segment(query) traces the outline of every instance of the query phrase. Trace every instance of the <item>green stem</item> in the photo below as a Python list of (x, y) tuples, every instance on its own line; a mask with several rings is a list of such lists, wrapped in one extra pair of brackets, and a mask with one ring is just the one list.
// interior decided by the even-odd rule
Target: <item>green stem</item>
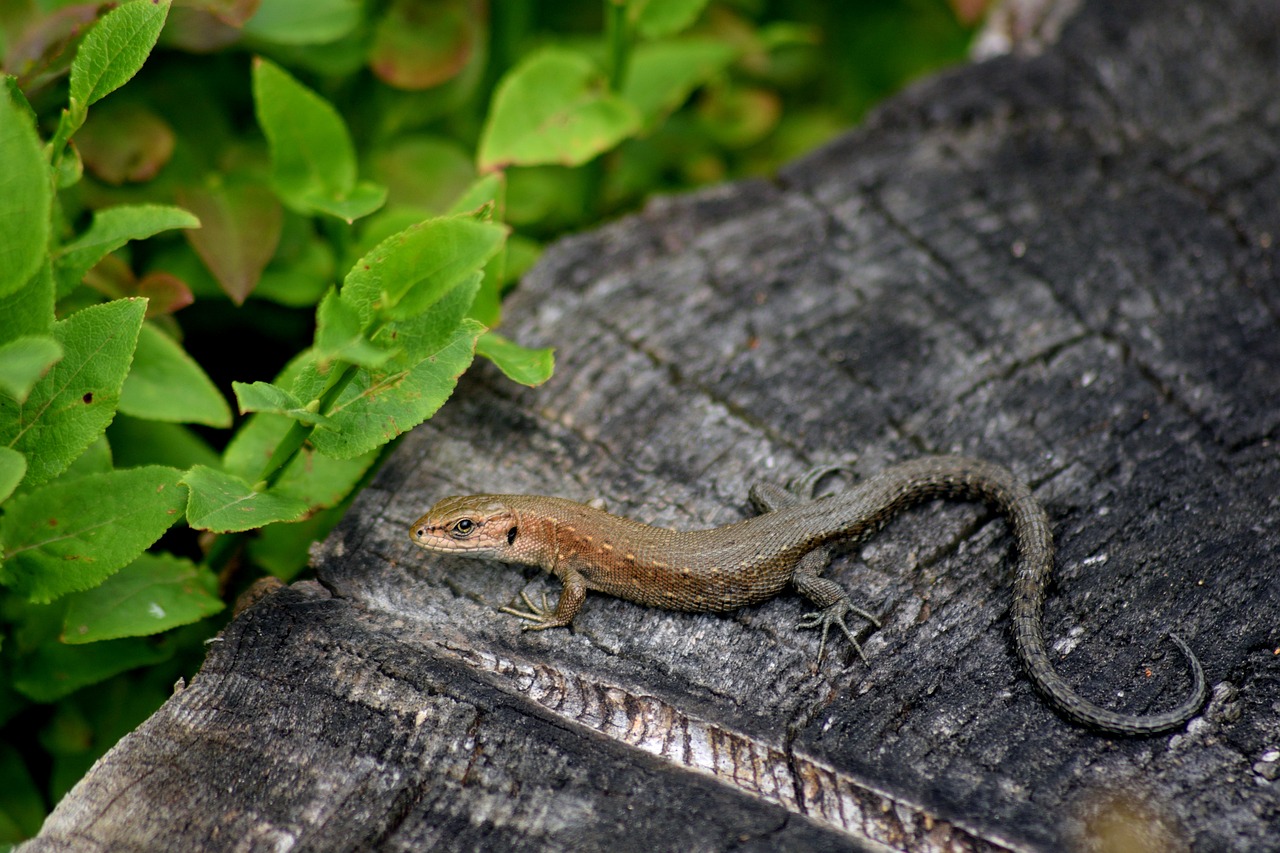
[[(274, 486), (309, 438), (316, 426), (295, 421), (277, 446), (267, 463), (260, 478), (267, 488)], [(359, 368), (353, 364), (347, 364), (339, 371), (335, 370), (328, 386), (319, 399), (319, 414), (328, 414), (341, 393), (355, 376)]]
[(630, 57), (630, 35), (627, 25), (627, 0), (605, 0), (605, 32), (608, 52), (609, 88), (614, 93), (620, 92), (625, 81)]

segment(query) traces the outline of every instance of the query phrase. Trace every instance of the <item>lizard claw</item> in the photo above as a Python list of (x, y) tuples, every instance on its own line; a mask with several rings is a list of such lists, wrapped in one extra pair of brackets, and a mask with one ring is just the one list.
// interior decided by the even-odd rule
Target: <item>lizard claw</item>
[(830, 628), (834, 625), (839, 627), (864, 663), (869, 663), (859, 642), (844, 621), (846, 615), (851, 612), (867, 620), (876, 628), (880, 628), (880, 622), (871, 614), (853, 605), (846, 600), (840, 600), (822, 609), (804, 615), (797, 626), (801, 628), (822, 628), (818, 659), (820, 663), (824, 659), (826, 642)]
[(511, 607), (503, 607), (498, 609), (502, 612), (528, 621), (532, 624), (524, 625), (522, 630), (542, 630), (554, 627), (558, 627), (563, 624), (555, 619), (554, 610), (548, 606), (546, 594), (541, 595), (541, 605), (536, 604), (531, 600), (526, 592), (522, 591), (520, 596), (528, 610), (521, 610)]

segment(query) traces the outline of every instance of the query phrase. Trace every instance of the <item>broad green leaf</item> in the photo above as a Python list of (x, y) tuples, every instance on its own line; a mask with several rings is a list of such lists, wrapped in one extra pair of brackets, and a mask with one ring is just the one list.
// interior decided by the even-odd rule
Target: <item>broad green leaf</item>
[(309, 509), (305, 502), (273, 492), (255, 491), (252, 484), (240, 477), (203, 466), (195, 466), (184, 475), (183, 482), (189, 487), (190, 493), (187, 508), (187, 521), (193, 528), (220, 533), (250, 530), (276, 521), (293, 521), (302, 517)]
[(24, 402), (33, 386), (63, 355), (62, 346), (51, 336), (38, 335), (21, 337), (0, 346), (0, 394), (6, 394), (19, 403)]
[(46, 256), (49, 233), (52, 190), (50, 174), (29, 108), (16, 102), (8, 86), (0, 88), (0, 231), (0, 296), (10, 295), (24, 286), (38, 273)]
[[(388, 187), (388, 206), (408, 206), (428, 212), (416, 218), (450, 212), (450, 204), (475, 181), (475, 168), (471, 155), (462, 145), (445, 138), (423, 134), (415, 134), (390, 142), (376, 154), (370, 165), (372, 175)], [(457, 212), (470, 212), (466, 209)]]
[(385, 202), (386, 189), (369, 183), (357, 184), (357, 170), (354, 146), (343, 119), (329, 103), (269, 60), (257, 58), (253, 67), (253, 90), (257, 119), (267, 138), (271, 153), (273, 185), (286, 204), (301, 213), (325, 212), (350, 221), (374, 211)]
[(124, 4), (107, 14), (90, 30), (81, 43), (71, 67), (70, 82), (70, 112), (79, 118), (75, 125), (81, 124), (89, 106), (129, 81), (142, 66), (156, 42), (169, 11), (169, 0), (135, 0)]
[(501, 173), (491, 173), (481, 177), (470, 184), (452, 203), (445, 212), (451, 214), (476, 214), (488, 207), (495, 207), (501, 211), (505, 189), (505, 176)]
[(117, 465), (122, 468), (150, 464), (165, 465), (184, 470), (198, 464), (218, 466), (220, 456), (194, 431), (178, 424), (139, 419), (118, 415), (106, 432)]
[(210, 570), (185, 559), (169, 555), (145, 553), (95, 588), (68, 596), (62, 641), (69, 644), (81, 644), (126, 637), (156, 634), (177, 626), (191, 623), (221, 611), (225, 606), (217, 595), (217, 578)]
[(139, 638), (123, 638), (78, 646), (72, 646), (53, 640), (18, 658), (13, 667), (13, 684), (18, 691), (36, 702), (47, 703), (55, 702), (89, 685), (97, 683), (129, 670), (158, 663), (172, 657), (172, 648)]
[(144, 239), (162, 231), (181, 228), (188, 229), (200, 227), (200, 221), (188, 211), (172, 206), (146, 204), (142, 205), (123, 205), (96, 211), (91, 226), (82, 234), (55, 253), (54, 266), (58, 296), (65, 295), (81, 282), (87, 272), (107, 254), (119, 248), (129, 241)]
[(335, 429), (314, 432), (310, 441), (321, 453), (339, 459), (351, 458), (368, 452), (395, 438), (433, 415), (451, 394), (459, 377), (472, 362), (476, 340), (485, 328), (474, 321), (464, 320), (438, 350), (428, 355), (407, 371), (401, 373), (372, 375), (363, 368), (329, 414)]
[(610, 93), (602, 73), (586, 56), (565, 50), (548, 48), (530, 57), (506, 74), (497, 87), (480, 142), (478, 162), (482, 172), (514, 165), (557, 164), (573, 166), (585, 163), (637, 132), (642, 124), (638, 111), (627, 101)]
[(225, 399), (197, 362), (186, 352), (180, 344), (151, 324), (144, 324), (139, 336), (132, 367), (124, 383), (119, 404), (119, 412), (136, 417), (165, 422), (196, 423), (218, 427), (229, 427), (232, 422), (232, 413)]
[(628, 14), (637, 30), (647, 39), (654, 39), (672, 35), (685, 29), (693, 24), (706, 6), (709, 0), (635, 0), (629, 5)]
[(35, 836), (39, 831), (46, 815), (43, 795), (35, 783), (20, 753), (6, 742), (0, 745), (0, 778), (6, 781), (0, 788), (0, 844), (14, 844)]
[(328, 419), (318, 413), (318, 401), (303, 403), (286, 390), (270, 383), (261, 381), (250, 383), (232, 382), (241, 414), (260, 412), (279, 414), (304, 423), (314, 425), (323, 425), (328, 423)]
[(145, 299), (122, 299), (82, 309), (54, 325), (53, 336), (63, 348), (64, 357), (37, 382), (23, 404), (0, 395), (0, 446), (8, 446), (25, 454), (28, 460), (28, 485), (35, 486), (46, 482), (64, 469), (103, 433), (115, 413), (143, 319)]
[[(271, 491), (276, 494), (302, 501), (313, 510), (336, 505), (347, 497), (377, 456), (377, 450), (349, 459), (332, 459), (317, 453), (310, 447), (304, 447)], [(224, 453), (224, 469), (249, 481), (259, 476), (275, 448), (280, 442), (293, 422), (285, 417), (269, 414), (253, 415), (238, 431)]]
[(47, 335), (52, 328), (55, 320), (54, 309), (55, 300), (52, 264), (46, 259), (36, 273), (15, 292), (0, 297), (0, 318), (4, 318), (0, 325), (0, 343), (7, 342), (29, 335)]
[(360, 311), (363, 318), (380, 315), (395, 319), (403, 319), (421, 314), (464, 281), (476, 275), (501, 247), (507, 232), (506, 227), (463, 216), (454, 216), (428, 220), (386, 239), (356, 263), (345, 279), (341, 297)]
[(361, 21), (364, 3), (360, 0), (271, 0), (260, 5), (256, 13), (243, 25), (244, 32), (251, 36), (282, 45), (324, 44), (338, 40), (356, 28)]
[(368, 63), (374, 74), (389, 85), (402, 89), (421, 90), (440, 85), (463, 72), (485, 34), (482, 7), (473, 0), (393, 0), (375, 25)]
[(359, 312), (339, 296), (336, 289), (332, 289), (321, 302), (317, 312), (317, 327), (314, 350), (318, 358), (325, 360), (339, 360), (366, 367), (380, 367), (396, 354), (396, 350), (386, 350), (376, 346), (365, 337)]
[(509, 379), (527, 386), (537, 386), (548, 380), (551, 376), (554, 369), (554, 352), (553, 348), (532, 349), (521, 346), (491, 331), (483, 335), (477, 343), (476, 353), (492, 361)]
[(182, 472), (161, 466), (147, 466), (59, 481), (11, 499), (0, 522), (0, 538), (4, 543), (5, 561), (0, 570), (0, 581), (34, 602), (48, 602), (70, 592), (90, 589), (134, 560), (181, 517), (186, 497), (178, 482)]
[(719, 74), (736, 56), (736, 48), (723, 42), (706, 39), (684, 39), (643, 44), (635, 48), (622, 95), (638, 109), (648, 130), (654, 130), (667, 115), (682, 105), (695, 88)]
[(0, 503), (6, 500), (21, 481), (26, 472), (27, 466), (25, 457), (20, 453), (7, 447), (0, 447)]
[(224, 292), (237, 304), (241, 304), (256, 288), (265, 267), (275, 252), (281, 236), (283, 211), (277, 198), (266, 188), (255, 184), (234, 183), (180, 188), (177, 195), (179, 203), (199, 217), (203, 227), (183, 233)]

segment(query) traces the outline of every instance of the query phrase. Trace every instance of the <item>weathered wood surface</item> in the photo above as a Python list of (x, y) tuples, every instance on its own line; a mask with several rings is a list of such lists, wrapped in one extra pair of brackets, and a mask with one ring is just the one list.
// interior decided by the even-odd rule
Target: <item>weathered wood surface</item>
[[(1280, 280), (1280, 4), (1258, 0), (1093, 0), (1042, 57), (989, 61), (913, 87), (852, 134), (780, 175), (653, 204), (642, 214), (555, 245), (510, 304), (508, 331), (523, 342), (559, 347), (557, 378), (530, 392), (481, 369), (436, 419), (414, 432), (316, 558), (319, 577), (263, 599), (228, 628), (193, 683), (111, 753), (62, 804), (29, 850), (230, 849), (1057, 849), (1118, 839), (1127, 815), (1163, 850), (1280, 850), (1280, 459)], [(944, 450), (1002, 461), (1031, 482), (1049, 509), (1061, 551), (1045, 623), (1059, 671), (1090, 698), (1133, 713), (1170, 707), (1189, 681), (1164, 634), (1176, 629), (1203, 658), (1214, 698), (1184, 733), (1129, 740), (1098, 736), (1063, 721), (1037, 697), (1020, 671), (1008, 634), (1010, 542), (1005, 523), (975, 504), (932, 504), (910, 513), (828, 571), (886, 623), (867, 639), (868, 666), (846, 652), (816, 666), (817, 636), (793, 629), (806, 605), (794, 594), (728, 616), (672, 614), (592, 595), (572, 632), (520, 633), (518, 621), (494, 612), (524, 588), (553, 591), (536, 573), (416, 553), (405, 529), (427, 504), (447, 493), (496, 490), (607, 498), (611, 509), (670, 526), (716, 525), (742, 516), (752, 480), (782, 481), (814, 464), (857, 457), (861, 471)]]

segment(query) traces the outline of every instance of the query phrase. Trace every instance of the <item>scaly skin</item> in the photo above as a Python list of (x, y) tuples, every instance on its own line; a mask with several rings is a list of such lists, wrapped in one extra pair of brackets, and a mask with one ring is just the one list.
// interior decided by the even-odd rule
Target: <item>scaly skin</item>
[(1035, 686), (1061, 714), (1078, 723), (1115, 734), (1152, 734), (1184, 725), (1203, 705), (1207, 690), (1200, 662), (1180, 638), (1169, 635), (1187, 659), (1195, 682), (1187, 699), (1170, 711), (1149, 715), (1127, 715), (1107, 710), (1084, 699), (1056, 674), (1048, 658), (1043, 637), (1041, 613), (1054, 552), (1047, 516), (1026, 485), (1000, 466), (961, 456), (927, 457), (897, 465), (846, 491), (803, 503), (786, 492), (761, 490), (752, 496), (767, 513), (711, 530), (679, 531), (653, 527), (565, 499), (522, 495), (483, 495), (443, 498), (410, 528), (411, 539), (426, 550), (542, 567), (560, 578), (564, 588), (554, 609), (525, 600), (528, 610), (503, 609), (530, 622), (525, 629), (536, 630), (570, 625), (591, 589), (643, 604), (675, 610), (713, 612), (731, 610), (771, 598), (791, 582), (819, 608), (801, 626), (823, 628), (822, 649), (831, 626), (839, 627), (862, 654), (843, 618), (851, 611), (877, 624), (873, 617), (854, 607), (838, 584), (818, 576), (825, 563), (828, 543), (866, 538), (906, 508), (932, 498), (981, 499), (999, 508), (1010, 519), (1019, 551), (1011, 612), (1016, 649)]

